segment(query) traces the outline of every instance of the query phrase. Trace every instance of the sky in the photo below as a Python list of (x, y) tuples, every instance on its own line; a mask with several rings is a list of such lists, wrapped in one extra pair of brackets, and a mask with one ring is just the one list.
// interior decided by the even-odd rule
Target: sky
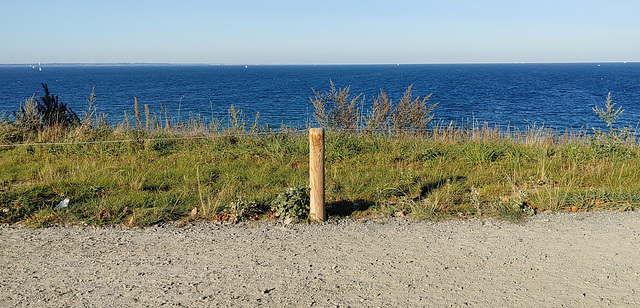
[(32, 63), (153, 63), (236, 64), (362, 64), (548, 62), (585, 62), (640, 61), (640, 1), (636, 0), (443, 0), (439, 1), (389, 0), (269, 0), (184, 0), (174, 1), (152, 0), (54, 0), (0, 0), (0, 64)]

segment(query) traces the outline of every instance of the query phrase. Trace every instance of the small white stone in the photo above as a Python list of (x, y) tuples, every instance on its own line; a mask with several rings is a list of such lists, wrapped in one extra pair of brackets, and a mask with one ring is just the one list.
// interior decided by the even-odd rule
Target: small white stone
[(70, 201), (70, 199), (68, 198), (66, 198), (60, 202), (56, 207), (57, 208), (64, 208), (68, 206)]

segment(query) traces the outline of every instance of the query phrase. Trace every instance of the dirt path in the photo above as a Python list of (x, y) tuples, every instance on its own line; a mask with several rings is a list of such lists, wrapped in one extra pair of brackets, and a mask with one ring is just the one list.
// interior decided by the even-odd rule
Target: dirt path
[(571, 307), (636, 306), (640, 304), (640, 211), (621, 213), (540, 214), (523, 224), (511, 224), (489, 219), (435, 223), (391, 219), (360, 222), (347, 221), (313, 225), (282, 226), (271, 223), (257, 223), (231, 226), (203, 223), (180, 228), (170, 225), (142, 229), (58, 227), (36, 230), (4, 225), (0, 227), (0, 306), (68, 307), (99, 306), (103, 307), (214, 306), (317, 306), (321, 307), (352, 306), (478, 306), (482, 307), (515, 306)]

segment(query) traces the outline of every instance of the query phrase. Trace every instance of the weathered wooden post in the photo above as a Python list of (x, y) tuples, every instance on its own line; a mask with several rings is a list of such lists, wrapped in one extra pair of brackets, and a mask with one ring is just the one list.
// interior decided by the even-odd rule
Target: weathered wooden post
[(310, 148), (309, 154), (310, 158), (310, 219), (322, 222), (326, 219), (324, 206), (325, 202), (324, 195), (325, 189), (324, 182), (325, 178), (324, 153), (324, 130), (321, 128), (311, 128), (309, 132)]

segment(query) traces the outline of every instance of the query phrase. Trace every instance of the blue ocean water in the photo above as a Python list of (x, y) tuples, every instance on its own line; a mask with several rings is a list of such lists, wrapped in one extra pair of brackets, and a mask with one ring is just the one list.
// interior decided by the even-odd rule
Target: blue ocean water
[(224, 117), (231, 105), (244, 113), (248, 122), (252, 122), (256, 113), (260, 112), (260, 124), (278, 127), (282, 124), (303, 127), (313, 122), (312, 90), (328, 91), (330, 79), (339, 87), (351, 86), (352, 95), (363, 93), (365, 97), (365, 111), (382, 88), (396, 102), (409, 85), (413, 85), (413, 94), (422, 96), (433, 93), (430, 102), (440, 102), (434, 112), (436, 122), (464, 124), (472, 120), (524, 129), (534, 124), (559, 129), (581, 130), (602, 123), (592, 111), (594, 105), (604, 106), (608, 91), (616, 104), (626, 109), (617, 124), (636, 127), (640, 119), (640, 63), (578, 63), (572, 64), (449, 64), (409, 65), (233, 66), (125, 65), (102, 66), (64, 65), (42, 65), (41, 70), (28, 66), (0, 66), (0, 116), (11, 116), (25, 99), (35, 94), (37, 98), (44, 95), (40, 83), (47, 83), (52, 94), (56, 95), (80, 115), (93, 86), (97, 95), (98, 111), (108, 114), (107, 120), (116, 124), (124, 119), (124, 111), (133, 115), (134, 96), (138, 99), (141, 108), (146, 103), (157, 117), (164, 117), (161, 105), (165, 107), (173, 121), (199, 115), (207, 119)]

